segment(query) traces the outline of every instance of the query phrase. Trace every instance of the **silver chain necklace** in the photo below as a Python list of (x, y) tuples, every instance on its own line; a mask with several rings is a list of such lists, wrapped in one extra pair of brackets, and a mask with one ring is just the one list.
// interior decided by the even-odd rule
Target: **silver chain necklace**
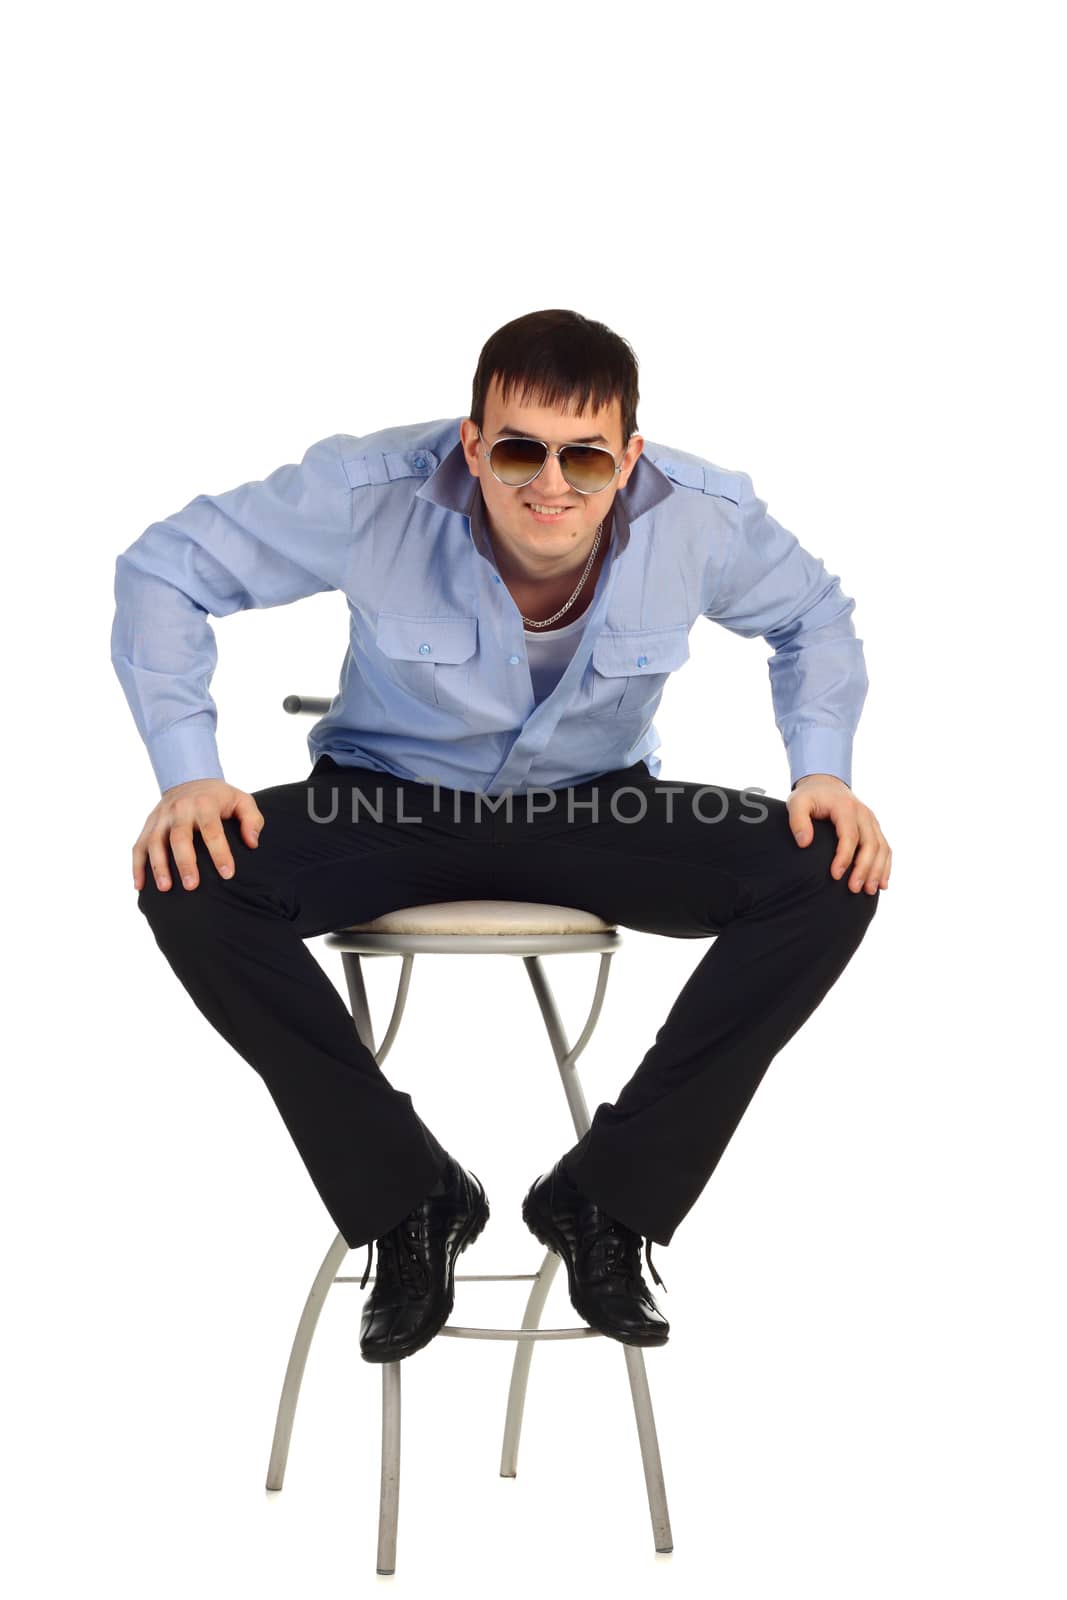
[(527, 627), (537, 629), (548, 627), (566, 613), (575, 602), (590, 571), (596, 555), (603, 526), (603, 520), (598, 526), (592, 548), (584, 570), (576, 588), (565, 604), (549, 618), (542, 621), (535, 621), (522, 615), (522, 621)]

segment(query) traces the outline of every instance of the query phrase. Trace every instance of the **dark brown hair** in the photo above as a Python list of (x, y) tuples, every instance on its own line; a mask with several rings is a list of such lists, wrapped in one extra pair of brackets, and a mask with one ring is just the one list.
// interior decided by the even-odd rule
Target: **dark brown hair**
[(546, 406), (568, 406), (577, 411), (602, 409), (616, 399), (620, 401), (623, 447), (637, 430), (638, 362), (629, 344), (607, 326), (571, 310), (550, 309), (531, 312), (500, 327), (482, 347), (473, 383), (470, 417), (479, 428), (484, 427), (484, 406), (491, 379), (497, 376), (505, 403), (514, 389), (522, 400), (537, 398)]

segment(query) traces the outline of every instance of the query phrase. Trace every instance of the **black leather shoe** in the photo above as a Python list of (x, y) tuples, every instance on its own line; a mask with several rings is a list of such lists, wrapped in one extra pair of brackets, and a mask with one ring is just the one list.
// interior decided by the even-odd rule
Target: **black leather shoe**
[[(454, 1308), (454, 1267), (460, 1253), (478, 1237), (489, 1217), (489, 1207), (480, 1181), (449, 1156), (442, 1178), (428, 1196), (391, 1231), (374, 1242), (377, 1247), (377, 1269), (374, 1285), (363, 1305), (360, 1340), (361, 1355), (368, 1361), (382, 1363), (399, 1360), (425, 1347), (444, 1325)], [(365, 1287), (371, 1268), (371, 1245), (361, 1287)]]
[[(574, 1308), (591, 1327), (625, 1344), (644, 1347), (663, 1345), (669, 1337), (669, 1324), (659, 1311), (641, 1273), (641, 1236), (611, 1217), (579, 1191), (559, 1163), (533, 1183), (523, 1202), (522, 1218), (540, 1242), (560, 1255), (567, 1269), (569, 1294)], [(646, 1244), (646, 1261), (657, 1284), (666, 1288), (651, 1261), (651, 1239)]]

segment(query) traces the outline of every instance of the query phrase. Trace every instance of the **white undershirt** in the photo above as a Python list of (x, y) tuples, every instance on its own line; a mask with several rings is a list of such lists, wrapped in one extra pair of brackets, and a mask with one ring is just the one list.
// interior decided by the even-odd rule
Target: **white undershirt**
[(538, 705), (556, 687), (577, 647), (583, 624), (589, 619), (584, 611), (572, 622), (565, 626), (548, 630), (534, 630), (523, 628), (535, 701)]

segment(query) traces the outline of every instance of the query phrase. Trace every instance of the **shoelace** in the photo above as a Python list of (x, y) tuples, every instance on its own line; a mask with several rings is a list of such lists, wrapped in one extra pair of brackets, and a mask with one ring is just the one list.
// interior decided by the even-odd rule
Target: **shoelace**
[(657, 1271), (651, 1260), (651, 1239), (647, 1238), (645, 1242), (645, 1248), (646, 1262), (657, 1285), (662, 1288), (667, 1292), (666, 1286)]
[[(640, 1283), (640, 1255), (641, 1237), (613, 1219), (608, 1219), (587, 1234), (586, 1248), (592, 1253), (592, 1249), (602, 1241), (616, 1245), (616, 1250), (603, 1252), (601, 1259), (609, 1272), (620, 1273), (635, 1284)], [(645, 1259), (655, 1283), (666, 1292), (667, 1288), (651, 1259), (651, 1237), (645, 1240)]]
[(368, 1243), (368, 1257), (360, 1288), (365, 1288), (370, 1274), (373, 1246), (378, 1245), (378, 1271), (375, 1282), (376, 1288), (400, 1286), (415, 1298), (421, 1298), (427, 1293), (429, 1285), (426, 1267), (421, 1257), (408, 1247), (408, 1239), (420, 1239), (419, 1228), (410, 1226), (415, 1213), (411, 1213), (401, 1224), (379, 1239)]

